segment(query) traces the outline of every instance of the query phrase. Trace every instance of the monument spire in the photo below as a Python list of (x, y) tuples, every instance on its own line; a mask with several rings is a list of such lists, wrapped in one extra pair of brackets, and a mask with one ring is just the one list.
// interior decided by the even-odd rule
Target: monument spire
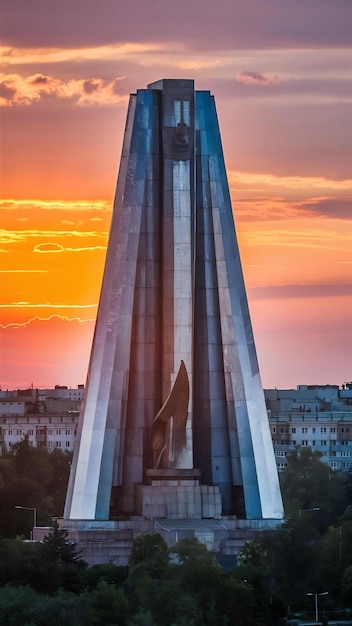
[[(66, 520), (108, 520), (115, 516), (143, 514), (146, 494), (154, 477), (158, 476), (159, 490), (166, 494), (189, 479), (207, 494), (216, 494), (218, 507), (210, 508), (210, 495), (204, 509), (189, 507), (185, 517), (232, 515), (246, 519), (282, 519), (282, 502), (243, 278), (214, 98), (208, 91), (195, 91), (193, 80), (164, 79), (151, 84), (130, 97), (104, 274), (84, 400), (68, 489), (64, 516)], [(162, 515), (182, 517), (182, 505), (168, 509), (166, 496)]]

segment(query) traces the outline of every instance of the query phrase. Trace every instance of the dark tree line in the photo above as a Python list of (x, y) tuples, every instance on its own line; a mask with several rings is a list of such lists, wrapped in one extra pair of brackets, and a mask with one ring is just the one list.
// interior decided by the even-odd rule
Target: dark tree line
[(56, 449), (50, 453), (45, 447), (32, 447), (27, 434), (19, 443), (13, 444), (8, 452), (0, 457), (0, 537), (13, 537), (17, 535), (22, 535), (27, 538), (33, 526), (34, 517), (33, 511), (24, 509), (15, 509), (16, 506), (27, 507), (31, 509), (36, 508), (38, 525), (44, 526), (51, 525), (52, 517), (62, 517), (72, 454)]
[(34, 521), (30, 511), (17, 511), (15, 505), (37, 507), (39, 525), (51, 524), (51, 518), (62, 514), (69, 469), (70, 455), (33, 448), (26, 438), (0, 459), (0, 604), (0, 624), (20, 626), (63, 625), (180, 626), (272, 626), (284, 624), (289, 611), (306, 611), (307, 616), (312, 617), (314, 608), (311, 593), (329, 592), (321, 602), (321, 611), (342, 611), (352, 606), (352, 475), (333, 472), (321, 459), (319, 454), (307, 448), (298, 448), (292, 452), (286, 468), (280, 477), (286, 514), (286, 522), (275, 531), (266, 532), (255, 541), (247, 543), (241, 553), (238, 566), (232, 572), (223, 572), (214, 555), (194, 540), (183, 540), (170, 550), (159, 534), (143, 535), (135, 540), (127, 568), (110, 563), (90, 567), (83, 561), (76, 545), (69, 542), (66, 533), (56, 523), (42, 544), (23, 541)]

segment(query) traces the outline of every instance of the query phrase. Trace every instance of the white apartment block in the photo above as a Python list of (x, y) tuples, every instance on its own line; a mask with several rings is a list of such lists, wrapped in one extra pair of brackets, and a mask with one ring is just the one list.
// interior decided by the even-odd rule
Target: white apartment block
[(287, 454), (297, 446), (308, 446), (322, 453), (322, 461), (329, 464), (332, 469), (343, 471), (352, 471), (352, 383), (345, 383), (341, 388), (337, 386), (311, 386), (301, 385), (296, 389), (287, 390), (269, 389), (264, 391), (265, 395), (271, 433), (278, 470), (282, 471), (287, 463)]
[(56, 448), (68, 451), (73, 451), (79, 417), (84, 390), (84, 385), (72, 389), (58, 385), (53, 389), (37, 389), (0, 391), (0, 454), (9, 450), (11, 445), (20, 442), (27, 434), (31, 444), (35, 447), (44, 446), (50, 451)]

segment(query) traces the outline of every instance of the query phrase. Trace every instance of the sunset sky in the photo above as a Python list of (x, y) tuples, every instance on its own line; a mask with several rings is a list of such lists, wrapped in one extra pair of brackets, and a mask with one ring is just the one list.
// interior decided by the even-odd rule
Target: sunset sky
[(210, 90), (215, 96), (256, 345), (264, 387), (292, 388), (299, 384), (341, 384), (352, 379), (352, 0), (59, 0), (3, 0), (1, 18), (1, 202), (1, 362), (0, 383), (2, 389), (64, 385), (74, 387), (85, 381), (100, 289), (129, 94), (160, 78), (193, 78), (197, 89)]

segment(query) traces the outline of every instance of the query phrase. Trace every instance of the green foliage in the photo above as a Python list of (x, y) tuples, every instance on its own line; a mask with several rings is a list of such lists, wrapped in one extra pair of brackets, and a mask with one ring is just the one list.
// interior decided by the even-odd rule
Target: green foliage
[[(348, 493), (346, 479), (341, 473), (335, 472), (326, 464), (321, 461), (322, 454), (318, 451), (313, 451), (308, 447), (298, 447), (289, 454), (287, 464), (284, 470), (280, 475), (280, 480), (285, 512), (288, 517), (301, 517), (302, 521), (312, 521), (321, 534), (325, 532), (330, 525), (336, 524), (348, 504)], [(311, 510), (318, 507), (318, 511)]]
[(347, 606), (352, 607), (352, 565), (348, 566), (343, 573), (342, 580), (342, 594), (343, 598), (346, 603)]
[(56, 564), (56, 568), (59, 578), (59, 586), (66, 590), (76, 593), (82, 591), (84, 578), (83, 573), (88, 564), (81, 559), (81, 553), (78, 549), (76, 543), (68, 540), (67, 532), (62, 527), (61, 529), (55, 519), (53, 530), (49, 534), (45, 536), (41, 548), (43, 561)]
[(101, 581), (91, 596), (91, 624), (95, 626), (125, 626), (128, 610), (128, 601), (122, 589), (116, 588), (116, 586), (105, 581)]
[(138, 537), (134, 540), (129, 560), (129, 564), (131, 572), (134, 577), (148, 574), (150, 577), (159, 579), (163, 576), (167, 568), (169, 559), (167, 545), (163, 538), (158, 534), (145, 534)]
[(71, 454), (56, 450), (50, 453), (44, 447), (36, 448), (32, 446), (27, 435), (22, 440), (12, 445), (9, 452), (0, 458), (0, 537), (12, 537), (18, 535), (28, 537), (33, 525), (33, 511), (24, 509), (16, 511), (15, 506), (37, 508), (37, 525), (49, 525), (53, 516), (58, 517), (62, 516), (70, 465)]
[[(238, 568), (226, 575), (220, 568), (214, 554), (195, 539), (184, 539), (170, 550), (159, 534), (145, 534), (134, 540), (128, 568), (110, 563), (88, 567), (82, 560), (76, 544), (69, 541), (67, 532), (56, 524), (41, 544), (5, 538), (0, 539), (0, 623), (6, 625), (36, 626), (54, 624), (139, 626), (281, 626), (288, 606), (295, 610), (311, 609), (311, 598), (307, 600), (306, 591), (329, 591), (323, 605), (337, 608), (352, 604), (352, 558), (351, 477), (333, 473), (321, 460), (319, 455), (305, 448), (295, 450), (282, 477), (282, 482), (288, 520), (278, 530), (258, 534), (258, 539), (247, 543), (241, 551)], [(0, 458), (0, 528), (12, 534), (21, 534), (21, 528), (32, 528), (33, 511), (16, 511), (14, 505), (33, 507), (37, 503), (41, 522), (57, 505), (56, 494), (65, 490), (68, 474), (68, 457), (59, 452), (45, 453), (53, 469), (49, 483), (39, 484), (36, 479), (45, 465), (40, 453), (33, 473), (28, 470), (28, 461), (33, 451), (26, 441), (16, 445), (8, 456)], [(302, 511), (319, 506), (319, 511)], [(27, 467), (27, 476), (21, 473)]]
[(127, 578), (128, 574), (128, 566), (118, 566), (111, 563), (107, 563), (105, 564), (96, 564), (86, 569), (83, 574), (83, 584), (85, 589), (92, 591), (97, 588), (98, 583), (102, 581), (119, 586), (123, 584)]
[(10, 586), (0, 587), (0, 622), (2, 626), (46, 626), (50, 623), (50, 626), (86, 626), (89, 613), (89, 603), (85, 597), (80, 597), (61, 591), (54, 597), (39, 595), (29, 587), (21, 587), (17, 588)]

